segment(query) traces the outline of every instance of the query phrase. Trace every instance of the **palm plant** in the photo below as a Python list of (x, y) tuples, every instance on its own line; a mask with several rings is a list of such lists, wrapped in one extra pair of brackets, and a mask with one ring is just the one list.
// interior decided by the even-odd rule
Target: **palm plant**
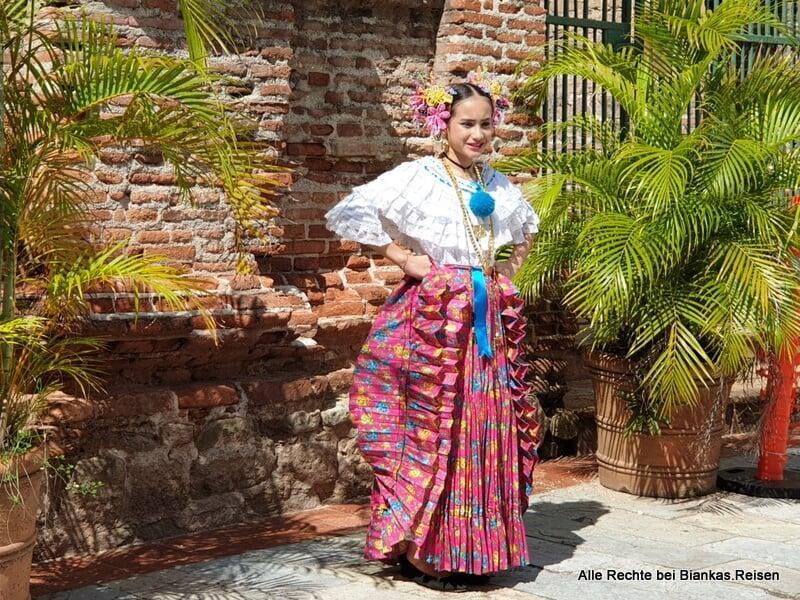
[[(789, 54), (761, 55), (744, 77), (732, 64), (748, 24), (766, 25), (785, 33), (783, 26), (759, 0), (724, 0), (713, 12), (703, 0), (646, 0), (638, 2), (633, 44), (618, 50), (572, 33), (558, 43), (557, 55), (518, 88), (516, 100), (535, 111), (541, 106), (549, 81), (567, 74), (591, 80), (620, 103), (626, 118), (618, 123), (600, 122), (585, 116), (552, 127), (576, 127), (595, 140), (595, 146), (564, 153), (534, 149), (500, 164), (505, 171), (538, 171), (528, 190), (542, 221), (537, 247), (520, 270), (517, 282), (522, 295), (533, 298), (549, 285), (560, 285), (566, 305), (587, 324), (579, 340), (592, 349), (625, 356), (637, 366), (639, 388), (637, 392), (641, 428), (657, 431), (657, 422), (668, 419), (677, 407), (694, 404), (702, 387), (719, 378), (731, 378), (745, 371), (760, 347), (786, 352), (800, 333), (797, 268), (794, 255), (798, 245), (798, 212), (791, 201), (791, 190), (800, 187), (800, 68)], [(686, 121), (690, 109), (701, 117), (694, 126)]]
[[(205, 43), (227, 39), (213, 29), (216, 1), (187, 0), (180, 3), (189, 33), (190, 60), (120, 49), (113, 29), (103, 24), (64, 15), (40, 19), (40, 5), (29, 0), (13, 0), (0, 4), (0, 39), (4, 56), (0, 150), (0, 370), (0, 455), (20, 447), (19, 440), (27, 436), (47, 394), (58, 388), (65, 377), (85, 386), (98, 382), (88, 358), (97, 341), (69, 337), (70, 325), (85, 312), (84, 294), (88, 290), (121, 282), (136, 295), (145, 290), (161, 297), (173, 309), (197, 308), (198, 282), (158, 258), (125, 253), (124, 244), (105, 248), (93, 236), (88, 199), (93, 194), (86, 177), (101, 149), (134, 144), (158, 151), (171, 167), (182, 199), (192, 202), (195, 180), (223, 188), (236, 223), (236, 243), (241, 250), (248, 236), (260, 235), (260, 224), (278, 213), (271, 203), (271, 189), (276, 185), (257, 146), (246, 141), (247, 130), (214, 94), (212, 77), (205, 68)], [(20, 285), (36, 288), (40, 300), (22, 313), (14, 297)]]

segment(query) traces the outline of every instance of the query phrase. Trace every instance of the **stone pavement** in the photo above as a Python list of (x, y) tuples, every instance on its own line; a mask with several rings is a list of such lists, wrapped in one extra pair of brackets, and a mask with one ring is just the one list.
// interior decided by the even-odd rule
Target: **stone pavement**
[[(665, 599), (669, 598), (744, 600), (767, 598), (800, 598), (800, 501), (753, 498), (736, 494), (718, 493), (698, 499), (678, 501), (641, 498), (606, 490), (595, 480), (568, 487), (538, 493), (526, 517), (532, 566), (493, 578), (493, 584), (479, 591), (457, 595), (464, 600), (481, 598), (574, 600), (586, 595), (594, 600)], [(299, 542), (167, 569), (112, 582), (44, 596), (45, 600), (398, 600), (406, 598), (442, 598), (454, 595), (432, 592), (400, 578), (395, 568), (361, 561), (362, 532)], [(742, 577), (776, 574), (776, 580), (736, 580), (738, 570)], [(682, 571), (704, 575), (707, 580), (681, 580)], [(723, 467), (746, 463), (746, 458), (724, 459)], [(797, 468), (800, 458), (795, 448), (791, 463)], [(625, 580), (609, 580), (610, 570)], [(730, 580), (708, 580), (728, 574)], [(675, 580), (656, 579), (674, 574)]]

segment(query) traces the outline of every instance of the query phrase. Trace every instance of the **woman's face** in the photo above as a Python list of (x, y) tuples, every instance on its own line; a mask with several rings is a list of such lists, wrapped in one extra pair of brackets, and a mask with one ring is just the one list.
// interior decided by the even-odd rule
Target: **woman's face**
[(460, 159), (470, 163), (490, 148), (494, 132), (494, 127), (492, 119), (492, 107), (489, 99), (476, 94), (456, 104), (453, 113), (449, 119), (446, 132), (449, 145)]

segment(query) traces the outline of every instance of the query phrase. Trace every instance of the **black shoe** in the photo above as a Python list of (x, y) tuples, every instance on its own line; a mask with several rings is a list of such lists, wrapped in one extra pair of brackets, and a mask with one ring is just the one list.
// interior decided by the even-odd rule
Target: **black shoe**
[(491, 576), (485, 574), (481, 575), (477, 574), (461, 573), (454, 573), (451, 577), (455, 578), (468, 586), (475, 586), (486, 585), (490, 582)]
[(465, 592), (469, 590), (467, 584), (459, 579), (457, 574), (447, 576), (439, 578), (428, 575), (419, 570), (408, 560), (406, 556), (401, 556), (399, 561), (401, 568), (401, 574), (408, 579), (424, 587), (438, 591), (451, 592)]

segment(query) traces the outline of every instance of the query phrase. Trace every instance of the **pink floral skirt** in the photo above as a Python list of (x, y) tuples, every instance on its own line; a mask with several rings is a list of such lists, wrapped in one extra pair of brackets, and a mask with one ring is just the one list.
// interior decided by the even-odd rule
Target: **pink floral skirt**
[(529, 564), (523, 517), (532, 489), (532, 473), (536, 463), (539, 426), (534, 406), (528, 400), (527, 369), (521, 346), (526, 326), (522, 301), (509, 278), (496, 272), (486, 277), (489, 300), (487, 323), (494, 357), (481, 357), (473, 334), (472, 279), (469, 265), (435, 264), (421, 281), (408, 276), (394, 289), (374, 322), (357, 360), (349, 403), (362, 452), (376, 475), (371, 496), (371, 516), (364, 557), (391, 562), (412, 543), (413, 554), (439, 570), (483, 574)]

